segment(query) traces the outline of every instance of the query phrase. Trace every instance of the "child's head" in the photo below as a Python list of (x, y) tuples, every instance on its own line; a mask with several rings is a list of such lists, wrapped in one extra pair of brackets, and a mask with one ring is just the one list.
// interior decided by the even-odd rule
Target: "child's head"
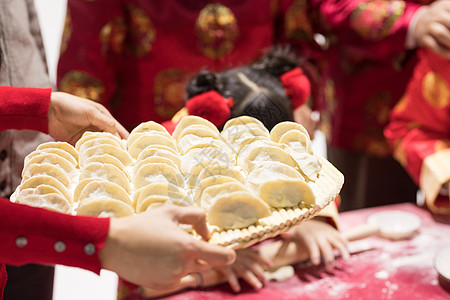
[(195, 78), (191, 80), (186, 89), (188, 97), (186, 105), (190, 114), (201, 116), (209, 120), (220, 128), (228, 119), (243, 115), (252, 116), (262, 121), (269, 130), (281, 121), (293, 121), (293, 105), (298, 104), (287, 96), (286, 92), (298, 98), (305, 98), (300, 101), (305, 102), (309, 95), (309, 83), (306, 77), (296, 68), (297, 62), (295, 58), (286, 54), (284, 50), (278, 49), (257, 62), (247, 66), (233, 69), (219, 73), (214, 73), (207, 71), (201, 71)]

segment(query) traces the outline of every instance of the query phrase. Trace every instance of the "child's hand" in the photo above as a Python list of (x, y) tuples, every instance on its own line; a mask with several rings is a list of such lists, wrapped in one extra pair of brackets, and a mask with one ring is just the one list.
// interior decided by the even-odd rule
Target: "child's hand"
[(225, 276), (231, 287), (234, 292), (239, 292), (241, 289), (238, 279), (242, 278), (254, 288), (260, 290), (266, 282), (264, 274), (264, 269), (272, 267), (272, 263), (261, 256), (258, 251), (249, 248), (236, 251), (236, 261), (230, 266), (215, 268)]
[(311, 220), (296, 226), (286, 233), (281, 234), (281, 238), (294, 242), (299, 245), (300, 248), (306, 248), (309, 253), (311, 262), (315, 265), (319, 265), (321, 260), (321, 256), (323, 257), (324, 263), (327, 270), (332, 270), (334, 267), (334, 249), (337, 249), (343, 258), (348, 258), (349, 256), (346, 239), (332, 226), (324, 222), (313, 220)]
[(450, 1), (436, 1), (431, 4), (420, 9), (416, 24), (414, 31), (414, 37), (417, 45), (419, 46), (426, 47), (443, 56), (450, 59)]

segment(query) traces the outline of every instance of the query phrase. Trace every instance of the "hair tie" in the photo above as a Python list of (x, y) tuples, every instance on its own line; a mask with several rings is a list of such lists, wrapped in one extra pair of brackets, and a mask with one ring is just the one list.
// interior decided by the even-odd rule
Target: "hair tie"
[(225, 98), (216, 91), (212, 90), (195, 96), (189, 99), (186, 103), (186, 107), (189, 115), (196, 115), (208, 120), (218, 127), (222, 126), (230, 117), (230, 109), (234, 106), (234, 102), (232, 98)]
[(287, 95), (291, 101), (292, 108), (295, 109), (306, 103), (310, 95), (310, 83), (308, 79), (304, 74), (300, 68), (297, 67), (285, 73), (280, 76), (280, 80), (284, 87)]

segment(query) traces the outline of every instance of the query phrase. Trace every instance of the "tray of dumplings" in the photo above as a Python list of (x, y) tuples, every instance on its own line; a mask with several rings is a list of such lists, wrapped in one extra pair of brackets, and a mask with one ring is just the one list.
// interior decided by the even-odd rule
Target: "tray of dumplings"
[(209, 121), (195, 116), (186, 116), (179, 123), (171, 136), (162, 125), (151, 121), (140, 124), (130, 134), (128, 140), (122, 140), (109, 133), (86, 132), (74, 146), (63, 142), (50, 142), (42, 144), (25, 158), (21, 183), (10, 199), (15, 202), (71, 214), (105, 217), (124, 217), (168, 204), (183, 206), (201, 206), (206, 212), (207, 222), (212, 234), (209, 242), (234, 248), (243, 248), (286, 231), (293, 226), (309, 219), (316, 215), (337, 196), (343, 184), (343, 175), (328, 161), (312, 152), (310, 136), (302, 125), (292, 122), (281, 122), (269, 132), (259, 120), (246, 116), (231, 119), (224, 126), (221, 132)]

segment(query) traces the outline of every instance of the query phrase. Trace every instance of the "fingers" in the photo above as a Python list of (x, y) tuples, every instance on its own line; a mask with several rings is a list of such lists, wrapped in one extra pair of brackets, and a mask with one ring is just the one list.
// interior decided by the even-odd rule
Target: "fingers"
[(333, 249), (328, 241), (329, 240), (319, 239), (317, 242), (324, 261), (325, 268), (328, 270), (332, 270), (334, 267), (334, 256)]
[(238, 278), (234, 272), (231, 268), (232, 267), (224, 267), (222, 268), (218, 268), (217, 270), (222, 274), (223, 274), (230, 286), (233, 291), (233, 292), (237, 293), (240, 292), (241, 288)]
[(188, 224), (192, 225), (194, 230), (201, 236), (205, 239), (209, 239), (210, 235), (209, 231), (206, 224), (206, 216), (205, 212), (201, 208), (195, 207), (191, 207), (181, 208), (174, 205), (171, 210), (174, 220), (180, 223), (184, 224)]
[(96, 109), (91, 111), (91, 113), (88, 117), (88, 119), (92, 125), (92, 126), (96, 127), (100, 131), (108, 132), (114, 134), (116, 134), (116, 125), (113, 118), (107, 115), (101, 108), (97, 107), (96, 108)]
[(350, 255), (348, 249), (348, 248), (346, 243), (347, 242), (340, 238), (340, 235), (336, 237), (330, 239), (330, 242), (334, 248), (338, 250), (338, 251), (341, 255), (342, 258), (347, 259), (348, 259)]
[(232, 264), (236, 258), (236, 254), (233, 250), (220, 246), (210, 244), (206, 242), (200, 240), (200, 241), (195, 240), (194, 246), (195, 256), (198, 259), (200, 259), (213, 266), (224, 266)]
[(310, 256), (310, 259), (314, 266), (315, 265), (319, 265), (321, 261), (321, 257), (320, 250), (318, 244), (315, 239), (309, 236), (308, 237), (304, 237), (305, 241), (304, 245), (305, 245)]
[[(257, 272), (259, 271), (255, 271), (254, 265), (251, 269), (247, 264), (243, 266), (239, 265), (232, 266), (239, 277), (240, 277), (247, 282), (251, 286), (256, 289), (259, 289), (263, 287), (263, 282), (265, 282), (264, 273), (263, 269), (262, 271), (262, 275), (256, 276), (255, 274), (259, 273)], [(261, 281), (260, 277), (264, 278)]]

